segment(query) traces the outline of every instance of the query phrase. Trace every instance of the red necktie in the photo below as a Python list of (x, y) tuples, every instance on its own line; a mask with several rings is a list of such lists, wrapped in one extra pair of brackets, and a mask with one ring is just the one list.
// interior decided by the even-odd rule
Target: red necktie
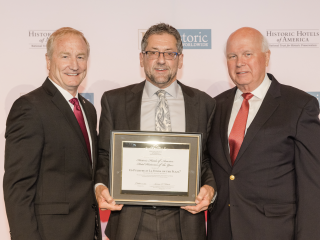
[(81, 108), (79, 104), (79, 102), (77, 98), (72, 98), (72, 99), (68, 101), (70, 102), (74, 105), (74, 109), (73, 109), (75, 116), (76, 117), (79, 124), (85, 140), (87, 148), (89, 154), (90, 160), (92, 163), (91, 156), (91, 152), (89, 139), (84, 119)]
[(250, 93), (243, 93), (242, 96), (243, 97), (243, 101), (240, 109), (237, 115), (231, 131), (229, 137), (229, 141), (230, 155), (232, 167), (234, 163), (239, 151), (244, 138), (247, 120), (248, 116), (249, 108), (249, 104), (248, 100), (252, 98), (254, 95)]

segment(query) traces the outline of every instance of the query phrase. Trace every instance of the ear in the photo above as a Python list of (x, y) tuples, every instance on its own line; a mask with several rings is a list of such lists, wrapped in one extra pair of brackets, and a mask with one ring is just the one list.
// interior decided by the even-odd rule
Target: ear
[(181, 53), (178, 58), (178, 62), (179, 60), (178, 65), (178, 69), (181, 69), (183, 65), (183, 59), (184, 55)]
[(266, 67), (268, 67), (270, 58), (271, 52), (269, 49), (266, 53)]
[(50, 58), (49, 58), (47, 53), (45, 54), (47, 66), (48, 71), (50, 71), (50, 66), (51, 62)]
[(144, 67), (144, 62), (143, 64), (144, 58), (144, 56), (142, 52), (140, 52), (139, 56), (140, 62), (140, 66), (143, 67)]

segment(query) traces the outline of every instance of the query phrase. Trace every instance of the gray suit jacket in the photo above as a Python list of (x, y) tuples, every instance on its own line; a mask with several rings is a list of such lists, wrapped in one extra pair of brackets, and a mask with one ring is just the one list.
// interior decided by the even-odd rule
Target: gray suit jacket
[[(142, 97), (145, 81), (125, 87), (106, 92), (104, 94), (101, 101), (102, 109), (100, 121), (99, 142), (99, 155), (98, 166), (95, 183), (103, 183), (108, 186), (109, 172), (109, 157), (110, 135), (110, 130), (140, 130), (141, 104)], [(203, 148), (202, 175), (201, 180), (202, 186), (206, 184), (211, 186), (215, 189), (215, 183), (206, 149), (206, 142), (215, 110), (215, 101), (205, 93), (193, 88), (184, 85), (178, 81), (184, 95), (186, 118), (186, 132), (199, 132), (203, 133)], [(111, 213), (105, 234), (112, 240), (134, 240), (137, 231), (142, 209), (142, 206), (133, 206), (125, 205), (121, 211), (115, 211)], [(180, 223), (183, 240), (201, 240), (206, 238), (205, 219), (203, 212), (195, 215), (181, 209), (180, 212)]]
[[(236, 240), (314, 240), (319, 239), (320, 233), (319, 223), (320, 219), (320, 152), (319, 139), (320, 135), (319, 106), (317, 99), (310, 95), (298, 89), (280, 84), (273, 75), (267, 74), (272, 83), (257, 114), (249, 127), (233, 167), (231, 165), (228, 144), (228, 126), (236, 88), (231, 89), (216, 97), (217, 108), (208, 142), (212, 165), (219, 193), (214, 207), (208, 216), (208, 240), (228, 240), (232, 237)], [(230, 175), (235, 175), (234, 181), (230, 179)]]
[[(6, 208), (12, 239), (17, 240), (64, 240), (77, 239), (90, 240), (94, 238), (95, 218), (95, 210), (98, 214), (93, 188), (94, 171), (91, 165), (84, 138), (77, 120), (68, 103), (55, 86), (47, 79), (41, 87), (21, 97), (13, 104), (7, 120), (5, 157), (4, 194)], [(79, 95), (79, 101), (83, 108), (89, 125), (92, 142), (93, 166), (96, 166), (97, 153), (96, 112), (92, 104)]]

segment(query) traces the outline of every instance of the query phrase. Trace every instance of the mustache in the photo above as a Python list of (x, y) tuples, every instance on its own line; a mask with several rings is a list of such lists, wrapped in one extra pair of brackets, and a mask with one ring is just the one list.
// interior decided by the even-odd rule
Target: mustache
[(159, 68), (167, 70), (171, 68), (170, 67), (164, 64), (162, 65), (157, 65), (153, 66), (153, 69)]

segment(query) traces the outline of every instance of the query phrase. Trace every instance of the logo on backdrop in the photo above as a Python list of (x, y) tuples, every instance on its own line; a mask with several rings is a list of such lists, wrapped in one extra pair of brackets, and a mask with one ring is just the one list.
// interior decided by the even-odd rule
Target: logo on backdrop
[(211, 49), (211, 29), (178, 29), (179, 33), (180, 33), (184, 49)]
[[(185, 49), (211, 49), (211, 29), (177, 29), (181, 36), (182, 41), (184, 50)], [(145, 29), (139, 29), (138, 32), (138, 49), (142, 50), (141, 49), (141, 42), (144, 35), (147, 30)]]
[(319, 48), (320, 38), (320, 33), (319, 29), (278, 29), (280, 30), (274, 29), (269, 29), (271, 30), (266, 30), (266, 34), (265, 35), (267, 38), (269, 42), (269, 46), (272, 48)]
[(82, 96), (94, 105), (94, 93), (80, 93), (81, 95)]
[(48, 39), (50, 36), (54, 31), (55, 30), (29, 30), (28, 37), (29, 35), (29, 49), (45, 49)]

